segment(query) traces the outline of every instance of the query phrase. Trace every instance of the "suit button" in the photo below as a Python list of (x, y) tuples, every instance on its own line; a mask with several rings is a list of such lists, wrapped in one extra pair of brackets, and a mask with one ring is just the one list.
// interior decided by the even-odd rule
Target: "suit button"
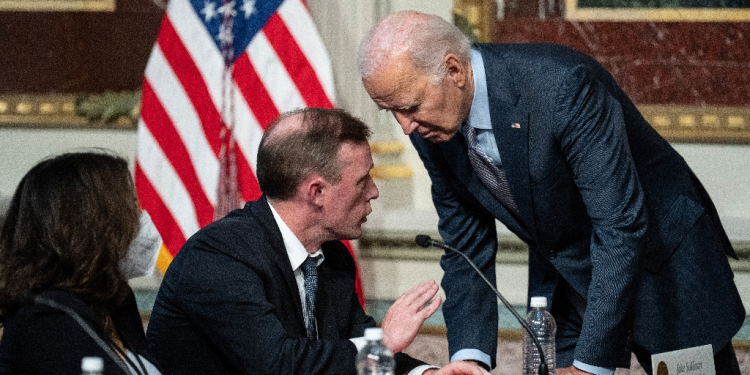
[(548, 254), (549, 259), (552, 260), (556, 259), (557, 255), (555, 251), (550, 251)]

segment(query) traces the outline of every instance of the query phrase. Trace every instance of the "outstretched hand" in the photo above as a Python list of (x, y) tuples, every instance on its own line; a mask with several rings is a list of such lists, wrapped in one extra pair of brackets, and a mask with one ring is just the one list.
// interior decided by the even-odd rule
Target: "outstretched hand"
[(409, 346), (415, 338), (419, 329), (425, 320), (431, 316), (438, 308), (441, 301), (440, 297), (435, 298), (429, 305), (425, 306), (436, 294), (440, 288), (434, 280), (419, 284), (400, 296), (389, 309), (382, 323), (383, 335), (383, 343), (394, 353), (400, 352)]
[(458, 360), (460, 361), (455, 361), (439, 369), (430, 369), (424, 372), (423, 375), (491, 375), (486, 370), (477, 364), (472, 362), (464, 361)]

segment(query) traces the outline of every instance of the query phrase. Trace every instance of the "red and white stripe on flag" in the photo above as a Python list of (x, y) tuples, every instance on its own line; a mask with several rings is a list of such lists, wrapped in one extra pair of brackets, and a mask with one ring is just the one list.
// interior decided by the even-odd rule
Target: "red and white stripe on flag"
[[(145, 71), (135, 170), (135, 182), (141, 205), (149, 213), (160, 232), (165, 243), (158, 265), (163, 272), (184, 243), (197, 230), (213, 221), (217, 213), (224, 214), (223, 201), (238, 207), (241, 202), (257, 199), (261, 195), (254, 172), (258, 146), (264, 129), (280, 113), (303, 107), (334, 107), (334, 89), (330, 61), (307, 8), (303, 0), (171, 0), (169, 4)], [(227, 191), (239, 194), (234, 198), (225, 196)], [(226, 176), (236, 176), (236, 181), (227, 181)]]

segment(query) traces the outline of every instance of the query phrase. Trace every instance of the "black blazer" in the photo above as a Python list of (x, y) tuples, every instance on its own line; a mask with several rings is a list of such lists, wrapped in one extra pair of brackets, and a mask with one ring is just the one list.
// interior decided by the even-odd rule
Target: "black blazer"
[[(86, 356), (98, 356), (104, 360), (104, 374), (125, 374), (121, 369), (91, 337), (66, 313), (43, 304), (28, 304), (21, 306), (4, 324), (4, 330), (0, 344), (0, 374), (18, 374), (81, 375), (81, 359)], [(135, 297), (131, 291), (125, 302), (112, 313), (111, 317), (120, 337), (127, 349), (144, 357), (156, 366), (158, 362), (147, 352), (143, 325), (137, 307)], [(101, 321), (86, 303), (71, 293), (59, 290), (51, 290), (40, 293), (40, 297), (53, 301), (74, 311), (90, 326), (103, 341), (108, 342), (108, 336)]]
[[(653, 353), (711, 343), (717, 352), (731, 339), (744, 321), (744, 311), (726, 256), (735, 256), (712, 201), (681, 156), (649, 125), (611, 77), (594, 59), (568, 48), (549, 44), (478, 44), (485, 66), (492, 126), (507, 180), (520, 215), (514, 216), (483, 186), (470, 167), (465, 139), (460, 135), (443, 144), (434, 144), (413, 133), (410, 137), (431, 177), (433, 198), (440, 218), (439, 230), (446, 243), (467, 252), (493, 281), (496, 248), (495, 217), (529, 245), (529, 295), (547, 296), (553, 310), (558, 297), (559, 281), (563, 280), (588, 301), (582, 331), (577, 342), (575, 358), (585, 363), (605, 367), (628, 367), (632, 340)], [(477, 348), (494, 357), (496, 340), (493, 328), (497, 325), (496, 296), (477, 279), (459, 257), (447, 253), (440, 262), (445, 272), (442, 285), (447, 294), (443, 310), (446, 319), (451, 355), (462, 348)]]
[[(365, 328), (375, 326), (375, 321), (362, 310), (355, 291), (355, 265), (346, 247), (339, 241), (325, 242), (322, 248), (326, 260), (318, 267), (319, 279), (316, 315), (320, 340), (307, 340), (298, 289), (283, 241), (265, 197), (251, 203), (202, 229), (189, 239), (174, 259), (165, 275), (154, 306), (147, 333), (149, 348), (159, 360), (165, 374), (355, 374), (356, 346), (348, 339), (362, 336)], [(405, 373), (422, 363), (400, 353), (397, 357), (397, 373)]]

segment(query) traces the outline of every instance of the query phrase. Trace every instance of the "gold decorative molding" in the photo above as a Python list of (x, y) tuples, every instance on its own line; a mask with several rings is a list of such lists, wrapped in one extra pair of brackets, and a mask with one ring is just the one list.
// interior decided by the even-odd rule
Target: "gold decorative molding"
[(377, 155), (386, 154), (400, 154), (404, 149), (404, 145), (400, 142), (395, 141), (391, 142), (372, 142), (370, 145), (372, 153)]
[(76, 95), (0, 95), (0, 127), (31, 127), (35, 128), (56, 127), (83, 127), (87, 125), (86, 119), (75, 115)]
[(565, 0), (565, 19), (572, 21), (640, 21), (663, 22), (685, 21), (694, 22), (743, 22), (750, 21), (750, 9), (744, 8), (642, 8), (578, 7), (578, 0)]
[[(139, 110), (140, 97), (138, 92), (124, 92), (82, 96), (73, 94), (12, 94), (0, 95), (0, 127), (43, 128), (104, 128), (135, 129)], [(750, 144), (750, 107), (639, 105), (639, 109), (643, 115), (660, 134), (672, 142), (739, 144)], [(394, 164), (383, 164), (373, 169), (373, 178), (382, 179), (409, 178), (414, 172), (406, 165)], [(373, 154), (386, 157), (400, 154), (405, 149), (401, 142), (373, 142), (371, 146)]]
[(106, 12), (112, 12), (115, 10), (116, 0), (0, 0), (0, 11), (66, 11), (64, 12), (77, 11)]
[[(375, 230), (371, 229), (364, 232), (359, 241), (360, 258), (365, 259), (388, 259), (400, 261), (404, 260), (417, 261), (438, 261), (445, 251), (435, 248), (423, 248), (417, 245), (414, 240), (417, 233), (406, 230)], [(528, 262), (528, 245), (514, 235), (500, 234), (497, 239), (498, 245), (496, 263), (524, 264)], [(739, 259), (729, 258), (730, 267), (737, 272), (750, 272), (750, 241), (742, 240), (732, 240), (731, 244)], [(436, 227), (434, 232), (426, 233), (434, 238), (440, 238)]]
[(654, 105), (643, 105), (638, 108), (646, 120), (664, 137), (671, 142), (717, 143), (730, 144), (750, 144), (750, 107), (688, 106)]
[(0, 95), (0, 128), (104, 128), (135, 129), (135, 123), (130, 117), (120, 117), (109, 121), (93, 121), (85, 116), (79, 114), (81, 107), (94, 100), (92, 96), (81, 96), (73, 94), (10, 94), (8, 95)]
[[(360, 258), (365, 259), (389, 259), (399, 261), (438, 261), (445, 251), (435, 248), (423, 248), (417, 245), (414, 240), (416, 232), (397, 230), (367, 230), (359, 240)], [(515, 264), (526, 264), (528, 260), (528, 246), (516, 236), (510, 235), (500, 235), (498, 239), (498, 251), (496, 257), (496, 263)], [(435, 238), (440, 238), (436, 228), (434, 232), (428, 234)]]
[(485, 43), (492, 42), (494, 31), (494, 27), (497, 20), (497, 5), (496, 0), (454, 0), (453, 10), (454, 24), (460, 28), (466, 33), (470, 31), (474, 38), (469, 37), (475, 41)]
[(370, 172), (373, 179), (382, 180), (403, 179), (412, 177), (414, 171), (407, 165), (375, 165)]

